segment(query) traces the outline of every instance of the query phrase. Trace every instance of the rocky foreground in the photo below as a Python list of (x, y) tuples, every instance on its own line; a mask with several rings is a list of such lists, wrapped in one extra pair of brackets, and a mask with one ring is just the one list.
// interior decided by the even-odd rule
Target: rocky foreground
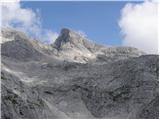
[(158, 118), (159, 114), (159, 56), (157, 55), (148, 55), (138, 49), (130, 47), (112, 46), (105, 46), (96, 44), (83, 37), (77, 33), (69, 29), (62, 29), (61, 34), (53, 44), (44, 44), (25, 35), (25, 34), (15, 30), (3, 28), (1, 36), (2, 40), (1, 45), (1, 90), (1, 118), (78, 118), (151, 118), (153, 119)]

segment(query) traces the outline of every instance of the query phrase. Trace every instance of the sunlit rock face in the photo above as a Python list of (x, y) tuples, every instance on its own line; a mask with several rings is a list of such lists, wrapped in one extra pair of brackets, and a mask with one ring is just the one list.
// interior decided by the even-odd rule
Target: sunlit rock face
[(4, 40), (1, 43), (1, 53), (2, 57), (1, 68), (1, 117), (4, 118), (57, 118), (124, 118), (122, 119), (131, 118), (154, 118), (158, 118), (159, 114), (159, 69), (158, 63), (159, 59), (158, 55), (147, 55), (143, 52), (135, 48), (129, 47), (99, 45), (83, 37), (75, 31), (65, 28), (64, 28), (55, 42), (48, 45), (32, 39), (28, 37), (23, 33), (9, 29), (4, 29), (0, 37)]
[(97, 44), (90, 40), (81, 36), (81, 35), (74, 31), (66, 28), (64, 28), (63, 30), (62, 28), (60, 35), (57, 39), (52, 46), (58, 50), (58, 55), (64, 59), (76, 62), (87, 63), (85, 62), (96, 60), (100, 60), (97, 58), (106, 58), (106, 57), (113, 60), (114, 58), (118, 59), (122, 59), (130, 57), (136, 57), (144, 54), (146, 54), (141, 51), (135, 48), (128, 47), (124, 47), (118, 46), (120, 47), (110, 46), (106, 46)]

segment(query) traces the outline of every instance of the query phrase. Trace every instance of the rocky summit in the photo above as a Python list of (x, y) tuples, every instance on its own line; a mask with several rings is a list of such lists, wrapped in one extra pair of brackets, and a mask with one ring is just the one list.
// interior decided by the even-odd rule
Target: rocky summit
[(135, 48), (122, 46), (118, 46), (100, 45), (82, 36), (73, 30), (65, 28), (61, 30), (61, 32), (59, 36), (53, 44), (46, 44), (29, 37), (23, 33), (10, 28), (3, 28), (1, 31), (1, 36), (2, 40), (1, 45), (1, 118), (29, 118), (54, 118), (111, 118), (116, 119), (120, 118), (127, 119), (131, 119), (150, 118), (155, 119), (159, 117), (159, 55), (149, 55)]

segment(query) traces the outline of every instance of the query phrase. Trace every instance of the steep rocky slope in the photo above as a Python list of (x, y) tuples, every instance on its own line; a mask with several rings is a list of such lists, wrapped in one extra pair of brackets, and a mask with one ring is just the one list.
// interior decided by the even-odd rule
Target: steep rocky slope
[[(1, 66), (2, 70), (1, 72), (2, 100), (1, 104), (2, 110), (2, 118), (158, 118), (159, 110), (158, 111), (159, 91), (158, 78), (159, 76), (158, 55), (147, 55), (135, 48), (127, 47), (102, 46), (87, 40), (88, 39), (82, 37), (77, 33), (66, 28), (62, 30), (60, 35), (57, 39), (54, 44), (48, 45), (43, 44), (26, 36), (14, 30), (3, 30), (2, 37), (4, 42), (1, 44), (2, 58)], [(13, 39), (8, 41), (11, 37)]]

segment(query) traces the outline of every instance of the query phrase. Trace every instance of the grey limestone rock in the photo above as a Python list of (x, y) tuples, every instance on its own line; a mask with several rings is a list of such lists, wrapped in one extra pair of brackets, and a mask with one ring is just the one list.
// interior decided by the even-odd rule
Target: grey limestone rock
[[(154, 119), (159, 117), (159, 59), (159, 55), (148, 55), (138, 49), (130, 47), (107, 46), (99, 45), (88, 40), (72, 30), (64, 28), (60, 35), (54, 43), (50, 45), (46, 45), (27, 37), (27, 36), (21, 34), (17, 31), (9, 30), (4, 30), (2, 35), (3, 39), (13, 38), (13, 40), (7, 40), (1, 43), (2, 60), (1, 65), (1, 87), (2, 85), (1, 94), (2, 99), (1, 102), (1, 117), (4, 118), (57, 118), (118, 118), (129, 119), (152, 118)], [(17, 37), (12, 37), (16, 35)]]

